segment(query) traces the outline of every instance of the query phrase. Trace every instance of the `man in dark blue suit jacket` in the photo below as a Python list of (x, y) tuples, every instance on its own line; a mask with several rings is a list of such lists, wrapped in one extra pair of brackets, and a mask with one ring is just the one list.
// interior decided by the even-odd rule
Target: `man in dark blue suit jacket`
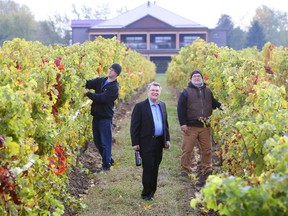
[(151, 82), (148, 87), (148, 98), (145, 100), (136, 104), (132, 112), (130, 132), (131, 136), (132, 144), (134, 150), (140, 150), (140, 154), (142, 159), (142, 166), (143, 170), (142, 179), (143, 191), (142, 189), (141, 197), (145, 200), (153, 200), (157, 187), (157, 182), (159, 166), (162, 160), (163, 148), (170, 149), (170, 143), (169, 124), (168, 124), (166, 107), (165, 103), (159, 100), (159, 97), (161, 92), (161, 88), (160, 84), (156, 82)]

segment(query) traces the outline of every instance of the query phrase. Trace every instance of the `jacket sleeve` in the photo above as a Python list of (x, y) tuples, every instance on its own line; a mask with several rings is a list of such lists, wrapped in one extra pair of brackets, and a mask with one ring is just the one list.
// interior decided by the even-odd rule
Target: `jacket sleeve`
[(214, 98), (213, 93), (212, 95), (212, 107), (213, 109), (220, 108), (221, 107), (221, 103)]
[(86, 86), (85, 84), (86, 89), (92, 89), (96, 90), (97, 83), (99, 80), (99, 78), (95, 78), (97, 79), (86, 80)]
[(170, 134), (169, 129), (168, 116), (165, 102), (164, 104), (166, 114), (165, 117), (165, 129), (166, 141), (170, 141)]
[(95, 93), (89, 92), (85, 95), (94, 102), (99, 103), (107, 103), (115, 101), (118, 97), (119, 96), (119, 92), (118, 88), (114, 87), (115, 88), (107, 88), (106, 91), (105, 91), (101, 93)]
[(186, 120), (187, 100), (187, 93), (185, 89), (181, 92), (181, 93), (179, 97), (177, 108), (178, 119), (181, 126), (187, 124)]
[(141, 108), (139, 104), (136, 104), (132, 112), (131, 119), (130, 129), (130, 133), (132, 144), (132, 146), (138, 145), (140, 144), (140, 140), (141, 124), (142, 119), (141, 118)]
[(119, 94), (119, 85), (115, 85), (107, 86), (103, 92), (100, 92), (101, 86), (103, 81), (103, 77), (97, 77), (99, 78), (88, 80), (86, 80), (86, 86), (84, 86), (88, 89), (92, 89), (95, 90), (95, 93), (90, 92), (86, 93), (86, 96), (94, 102), (99, 103), (109, 103), (114, 101), (118, 98)]

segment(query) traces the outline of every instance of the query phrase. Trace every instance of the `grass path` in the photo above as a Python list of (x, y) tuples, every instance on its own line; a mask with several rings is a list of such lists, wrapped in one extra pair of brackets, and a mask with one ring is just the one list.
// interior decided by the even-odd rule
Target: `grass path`
[[(166, 83), (166, 76), (162, 74), (156, 75), (156, 81), (160, 82), (162, 86), (162, 90), (160, 99), (166, 103), (167, 107), (170, 128), (170, 132), (172, 148), (163, 152), (163, 159), (159, 169), (158, 186), (154, 201), (150, 202), (144, 201), (139, 197), (142, 189), (141, 179), (142, 171), (142, 167), (136, 167), (134, 159), (134, 153), (132, 149), (129, 131), (131, 111), (127, 113), (126, 118), (121, 120), (121, 129), (113, 135), (118, 143), (113, 148), (113, 158), (115, 158), (116, 163), (112, 170), (108, 172), (97, 174), (95, 176), (97, 184), (90, 189), (89, 193), (85, 198), (84, 202), (87, 204), (87, 208), (82, 211), (79, 215), (88, 216), (115, 216), (132, 216), (147, 215), (168, 216), (199, 215), (199, 212), (190, 208), (189, 203), (194, 193), (191, 179), (178, 176), (179, 172), (180, 149), (181, 139), (180, 130), (176, 110), (177, 99), (172, 90)], [(138, 99), (141, 100), (147, 98), (147, 91)]]

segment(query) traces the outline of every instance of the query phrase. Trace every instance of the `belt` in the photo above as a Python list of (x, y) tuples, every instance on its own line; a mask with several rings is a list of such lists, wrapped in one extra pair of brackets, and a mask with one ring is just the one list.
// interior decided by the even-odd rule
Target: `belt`
[(152, 139), (157, 139), (155, 140), (163, 139), (163, 136), (152, 136)]

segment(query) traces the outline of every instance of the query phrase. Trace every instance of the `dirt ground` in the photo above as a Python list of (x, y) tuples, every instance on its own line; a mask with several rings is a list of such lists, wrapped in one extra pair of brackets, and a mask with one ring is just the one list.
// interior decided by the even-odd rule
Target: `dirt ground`
[[(72, 167), (72, 171), (69, 176), (69, 181), (68, 190), (70, 194), (77, 198), (79, 198), (87, 194), (91, 184), (97, 184), (97, 182), (92, 182), (88, 174), (78, 167)], [(96, 167), (96, 164), (101, 164), (101, 157), (96, 149), (95, 144), (91, 142), (86, 144), (81, 150), (81, 152), (77, 159), (78, 163), (82, 164), (84, 168), (88, 169), (90, 173), (94, 173), (102, 167)], [(131, 110), (136, 101), (139, 97), (145, 91), (145, 87), (144, 89), (138, 91), (136, 95), (127, 102), (119, 102), (115, 108), (114, 118), (113, 122), (113, 131), (116, 131), (120, 129), (120, 125), (114, 124), (121, 121), (117, 119), (125, 118), (127, 111)], [(69, 206), (65, 206), (65, 216), (72, 216), (77, 215), (77, 211), (73, 211)], [(113, 142), (113, 145), (117, 145), (116, 142)]]

